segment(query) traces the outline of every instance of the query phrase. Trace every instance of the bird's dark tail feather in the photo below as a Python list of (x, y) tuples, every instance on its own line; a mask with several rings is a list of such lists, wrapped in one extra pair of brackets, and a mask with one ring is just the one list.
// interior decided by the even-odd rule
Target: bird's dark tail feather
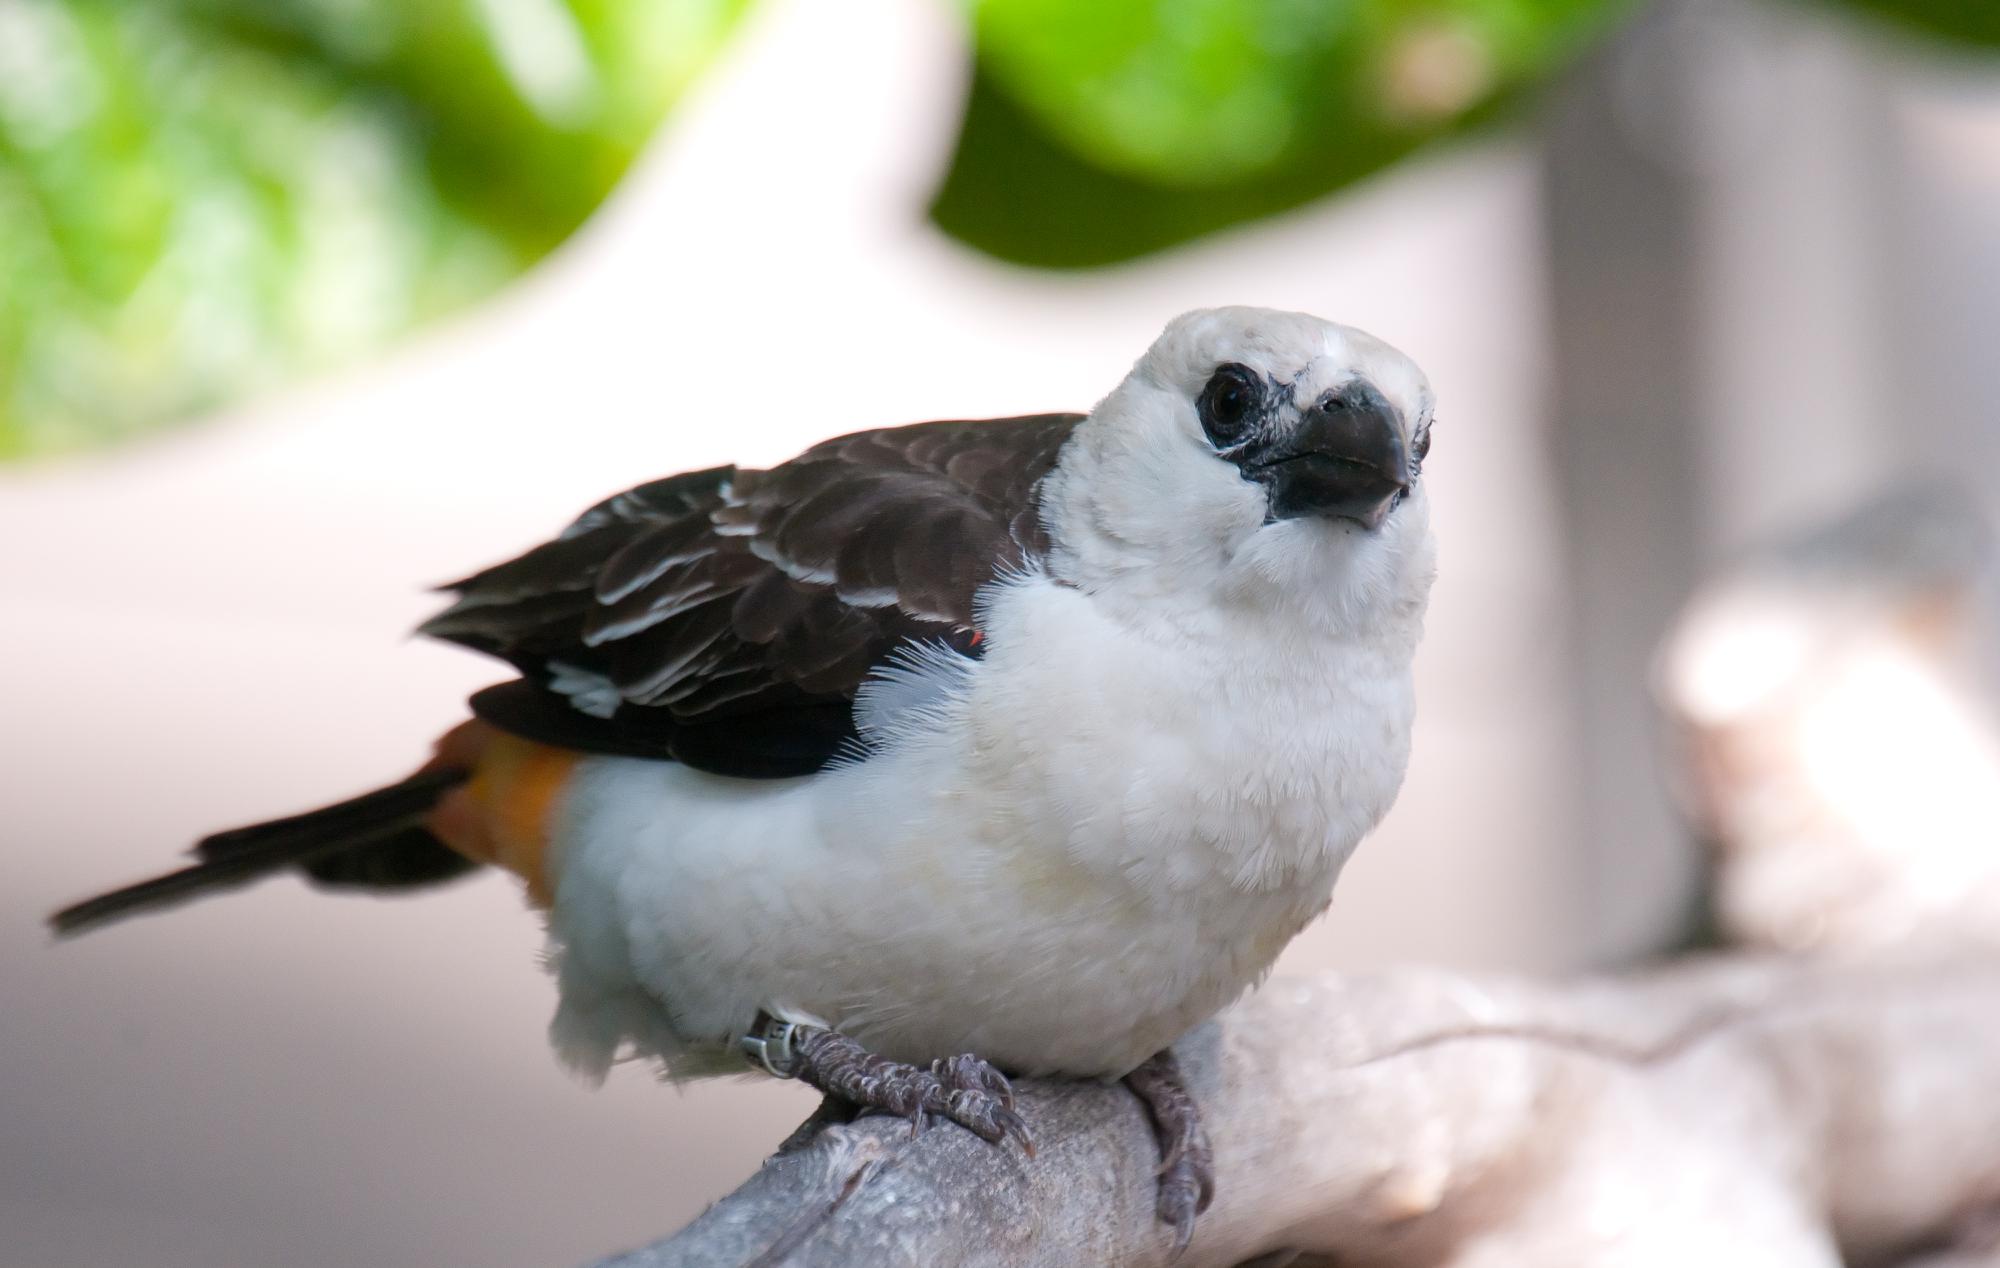
[(72, 935), (120, 918), (173, 906), (192, 899), (240, 886), (295, 866), (303, 866), (317, 878), (333, 883), (397, 883), (401, 880), (439, 879), (463, 869), (452, 862), (431, 861), (429, 870), (402, 868), (404, 875), (374, 875), (372, 869), (326, 865), (338, 856), (360, 853), (390, 838), (419, 834), (435, 852), (449, 853), (418, 826), (442, 796), (468, 777), (459, 769), (426, 769), (399, 783), (306, 813), (217, 833), (202, 840), (192, 850), (199, 861), (187, 867), (80, 902), (53, 914), (48, 921), (58, 935)]

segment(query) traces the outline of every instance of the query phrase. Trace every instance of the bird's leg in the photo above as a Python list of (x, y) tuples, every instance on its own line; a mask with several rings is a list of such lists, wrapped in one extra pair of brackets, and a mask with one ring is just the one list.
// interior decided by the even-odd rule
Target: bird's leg
[(1214, 1195), (1213, 1153), (1201, 1123), (1198, 1105), (1186, 1087), (1171, 1049), (1162, 1050), (1125, 1076), (1124, 1082), (1146, 1106), (1153, 1122), (1161, 1153), (1156, 1208), (1159, 1218), (1174, 1228), (1177, 1256), (1187, 1248), (1197, 1216), (1208, 1208)]
[[(952, 1120), (992, 1143), (1012, 1137), (1032, 1156), (1034, 1148), (1024, 1121), (1013, 1111), (1014, 1094), (1006, 1078), (987, 1062), (968, 1054), (935, 1061), (927, 1068), (892, 1061), (872, 1053), (852, 1038), (827, 1029), (762, 1017), (742, 1043), (753, 1062), (776, 1076), (798, 1079), (839, 1100), (864, 1110), (877, 1110), (908, 1118), (918, 1132), (932, 1116)], [(826, 1118), (826, 1106), (814, 1117)]]

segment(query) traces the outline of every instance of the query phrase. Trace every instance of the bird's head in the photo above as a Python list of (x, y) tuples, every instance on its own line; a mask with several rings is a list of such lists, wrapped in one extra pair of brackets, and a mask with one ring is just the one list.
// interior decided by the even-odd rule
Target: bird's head
[(1433, 398), (1425, 375), (1409, 358), (1372, 335), (1304, 314), (1236, 307), (1193, 311), (1175, 319), (1078, 432), (1044, 495), (1059, 537), (1057, 565), (1080, 584), (1122, 588), (1199, 587), (1205, 579), (1236, 589), (1262, 581), (1350, 603), (1428, 589), (1431, 549), (1422, 468), (1430, 443)]

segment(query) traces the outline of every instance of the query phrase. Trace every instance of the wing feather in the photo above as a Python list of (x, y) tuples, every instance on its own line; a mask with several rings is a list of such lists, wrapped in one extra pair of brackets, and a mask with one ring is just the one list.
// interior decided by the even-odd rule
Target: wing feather
[(456, 600), (421, 630), (503, 658), (523, 671), (525, 682), (475, 696), (475, 710), (495, 724), (573, 747), (676, 758), (707, 769), (753, 777), (817, 770), (854, 736), (853, 703), (862, 683), (899, 649), (927, 644), (967, 650), (976, 592), (996, 577), (1026, 565), (1047, 549), (1035, 495), (1080, 416), (1044, 415), (1012, 419), (921, 424), (834, 438), (771, 470), (709, 469), (650, 482), (596, 504), (550, 542), (449, 585)]
[(587, 616), (584, 642), (592, 647), (634, 635), (712, 601), (728, 600), (732, 605), (744, 587), (762, 578), (767, 570), (760, 560), (740, 554), (711, 551), (697, 557), (681, 559), (640, 588), (623, 594), (615, 600), (602, 598)]

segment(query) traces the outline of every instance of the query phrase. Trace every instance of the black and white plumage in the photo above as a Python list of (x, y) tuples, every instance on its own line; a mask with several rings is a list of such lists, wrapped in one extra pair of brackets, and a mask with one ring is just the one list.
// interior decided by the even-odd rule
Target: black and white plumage
[(806, 774), (821, 768), (857, 737), (852, 705), (864, 680), (899, 650), (930, 642), (976, 655), (975, 595), (997, 576), (1038, 563), (1048, 543), (1033, 494), (1082, 416), (1055, 414), (982, 421), (949, 421), (870, 431), (830, 440), (769, 471), (715, 468), (645, 484), (590, 508), (556, 540), (448, 586), (460, 597), (421, 631), (499, 656), (523, 671), (525, 680), (475, 697), (476, 712), (506, 729), (588, 751), (671, 758), (716, 774), (754, 777)]
[[(736, 1071), (790, 1026), (813, 1036), (794, 1071), (905, 1112), (945, 1114), (993, 1138), (1018, 1134), (997, 1075), (966, 1052), (1013, 1073), (1132, 1077), (1162, 1123), (1182, 1121), (1160, 1207), (1183, 1237), (1207, 1189), (1196, 1126), (1175, 1104), (1169, 1045), (1248, 987), (1328, 901), (1344, 862), (1392, 804), (1406, 767), (1414, 705), (1411, 670), (1435, 566), (1423, 465), (1433, 420), (1431, 388), (1410, 359), (1368, 334), (1304, 315), (1238, 307), (1184, 314), (1089, 414), (921, 424), (832, 439), (767, 472), (719, 468), (654, 481), (593, 507), (552, 542), (451, 585), (457, 599), (423, 631), (504, 658), (522, 677), (474, 696), (476, 714), (401, 791), (210, 839), (196, 867), (59, 913), (67, 931), (293, 864), (348, 885), (421, 881), (455, 870), (444, 846), (518, 870), (545, 907), (560, 1000), (551, 1040), (578, 1071), (600, 1077), (621, 1054), (657, 1059), (675, 1078)], [(413, 827), (412, 798), (435, 807)]]
[(712, 472), (652, 486), (591, 511), (558, 543), (463, 583), (460, 602), (429, 629), (501, 652), (527, 673), (539, 717), (482, 698), (481, 715), (518, 733), (597, 751), (566, 788), (550, 850), (559, 860), (550, 926), (562, 992), (555, 1042), (580, 1069), (598, 1073), (621, 1051), (656, 1056), (677, 1076), (734, 1067), (738, 1041), (758, 1014), (840, 1029), (882, 1055), (918, 1062), (971, 1050), (1019, 1072), (1123, 1074), (1241, 991), (1325, 904), (1342, 862), (1391, 804), (1408, 756), (1410, 669), (1434, 564), (1420, 460), (1429, 443), (1431, 391), (1409, 360), (1366, 334), (1301, 315), (1227, 308), (1181, 317), (1091, 415), (922, 425), (836, 439), (768, 472)]

